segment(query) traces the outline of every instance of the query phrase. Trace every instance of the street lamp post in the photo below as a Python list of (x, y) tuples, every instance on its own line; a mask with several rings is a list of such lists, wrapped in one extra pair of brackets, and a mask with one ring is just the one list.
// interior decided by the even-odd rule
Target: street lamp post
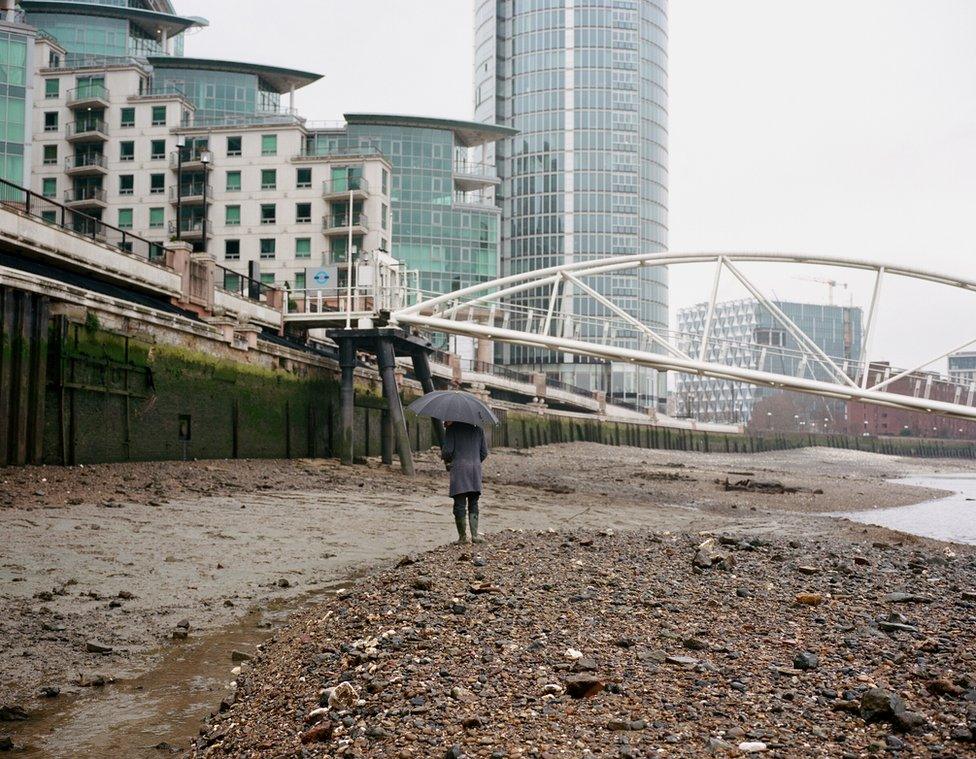
[(177, 152), (177, 192), (176, 215), (176, 239), (181, 240), (181, 216), (182, 194), (182, 170), (183, 154), (186, 143), (186, 138), (184, 134), (178, 134), (176, 138)]
[(203, 208), (202, 231), (202, 250), (206, 254), (208, 246), (207, 234), (208, 218), (208, 200), (207, 195), (208, 173), (209, 166), (211, 159), (211, 153), (208, 149), (201, 151), (200, 158), (203, 168), (203, 186), (202, 190)]

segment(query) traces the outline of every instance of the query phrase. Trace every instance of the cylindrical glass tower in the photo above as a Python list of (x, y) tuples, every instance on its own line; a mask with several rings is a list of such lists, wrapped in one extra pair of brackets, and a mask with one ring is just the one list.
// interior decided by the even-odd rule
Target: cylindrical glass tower
[[(667, 131), (667, 0), (475, 0), (475, 119), (517, 128), (520, 133), (489, 148), (484, 160), (495, 161), (502, 181), (497, 196), (502, 206), (501, 270), (506, 274), (603, 257), (666, 250), (668, 190)], [(534, 348), (507, 346), (501, 350), (505, 363), (540, 369), (573, 385), (608, 390), (613, 397), (647, 405), (662, 404), (667, 392), (664, 375), (632, 366), (609, 366)], [(659, 267), (589, 279), (588, 284), (652, 328), (668, 329), (667, 270)], [(603, 339), (602, 328), (585, 317), (609, 315), (605, 308), (589, 295), (569, 291), (562, 311), (577, 316), (575, 328), (582, 338)], [(636, 331), (618, 330), (607, 338), (624, 347), (651, 349)], [(547, 309), (548, 291), (528, 292), (518, 303), (541, 313)]]

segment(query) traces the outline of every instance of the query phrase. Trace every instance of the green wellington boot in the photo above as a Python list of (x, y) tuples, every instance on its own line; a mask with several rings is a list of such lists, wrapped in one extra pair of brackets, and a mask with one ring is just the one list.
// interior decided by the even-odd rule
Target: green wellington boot
[(475, 514), (469, 514), (468, 519), (470, 527), (471, 537), (471, 543), (481, 543), (485, 541), (478, 533), (479, 515)]
[(458, 534), (457, 544), (466, 544), (468, 541), (466, 533), (466, 527), (464, 517), (455, 517), (455, 521)]

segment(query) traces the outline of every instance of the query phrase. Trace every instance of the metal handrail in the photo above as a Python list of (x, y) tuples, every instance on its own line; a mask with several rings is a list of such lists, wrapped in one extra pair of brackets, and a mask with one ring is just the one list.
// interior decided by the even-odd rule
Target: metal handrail
[(69, 106), (75, 102), (93, 99), (102, 99), (108, 101), (110, 97), (110, 91), (102, 84), (93, 84), (82, 85), (67, 91), (66, 96), (66, 101)]
[(478, 162), (463, 161), (455, 160), (453, 164), (452, 170), (454, 174), (458, 174), (475, 176), (493, 178), (497, 178), (497, 170), (494, 164)]
[(368, 226), (368, 218), (366, 214), (362, 212), (353, 212), (350, 219), (350, 214), (347, 213), (326, 215), (323, 219), (323, 230), (331, 229), (346, 228), (350, 226), (357, 226), (365, 228)]
[(105, 120), (94, 118), (89, 118), (71, 122), (66, 125), (66, 136), (70, 136), (90, 132), (99, 132), (107, 136), (108, 132), (107, 126)]
[(84, 186), (65, 190), (64, 195), (64, 199), (66, 203), (94, 200), (96, 201), (105, 202), (107, 197), (105, 189), (98, 187), (91, 187)]
[(107, 160), (104, 154), (98, 153), (84, 153), (66, 157), (64, 163), (65, 171), (74, 168), (80, 168), (92, 166), (98, 166), (103, 168), (107, 168)]
[[(181, 233), (192, 232), (202, 232), (204, 228), (204, 220), (185, 217), (180, 220), (179, 229)], [(175, 234), (177, 230), (176, 220), (169, 220), (168, 225), (169, 234)], [(207, 227), (207, 235), (211, 236), (210, 224)]]
[[(282, 289), (267, 284), (219, 264), (214, 264), (219, 276), (215, 277), (218, 287), (224, 290), (250, 299), (261, 300), (263, 295), (266, 301), (269, 294)], [(235, 283), (231, 287), (230, 282)]]
[[(184, 153), (182, 159), (183, 168), (186, 169), (186, 164), (194, 162), (199, 162), (202, 160), (201, 156), (203, 152), (209, 152), (211, 157), (211, 166), (213, 161), (213, 152), (205, 147), (195, 147), (189, 150), (183, 149)], [(169, 162), (170, 168), (176, 169), (180, 167), (179, 148), (175, 151), (171, 152)]]
[(115, 248), (119, 253), (135, 256), (153, 261), (165, 260), (165, 249), (161, 243), (153, 242), (66, 206), (9, 181), (0, 178), (0, 204), (9, 209), (26, 214), (40, 221), (66, 230), (72, 233), (86, 236)]
[(359, 191), (369, 193), (369, 185), (367, 180), (362, 177), (353, 176), (349, 177), (326, 180), (323, 184), (323, 194), (327, 195), (332, 194), (355, 192)]
[[(198, 182), (179, 186), (171, 186), (169, 189), (169, 199), (174, 202), (178, 199), (186, 199), (190, 197), (206, 195), (209, 199), (213, 197), (213, 186), (209, 183)], [(206, 187), (206, 192), (203, 191)]]

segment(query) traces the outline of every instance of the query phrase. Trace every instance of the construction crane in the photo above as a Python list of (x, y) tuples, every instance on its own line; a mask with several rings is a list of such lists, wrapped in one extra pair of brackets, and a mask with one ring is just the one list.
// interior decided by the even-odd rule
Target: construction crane
[(839, 286), (848, 291), (848, 283), (824, 278), (804, 276), (795, 276), (794, 279), (820, 283), (828, 285), (828, 305), (833, 306), (834, 304), (834, 289)]

